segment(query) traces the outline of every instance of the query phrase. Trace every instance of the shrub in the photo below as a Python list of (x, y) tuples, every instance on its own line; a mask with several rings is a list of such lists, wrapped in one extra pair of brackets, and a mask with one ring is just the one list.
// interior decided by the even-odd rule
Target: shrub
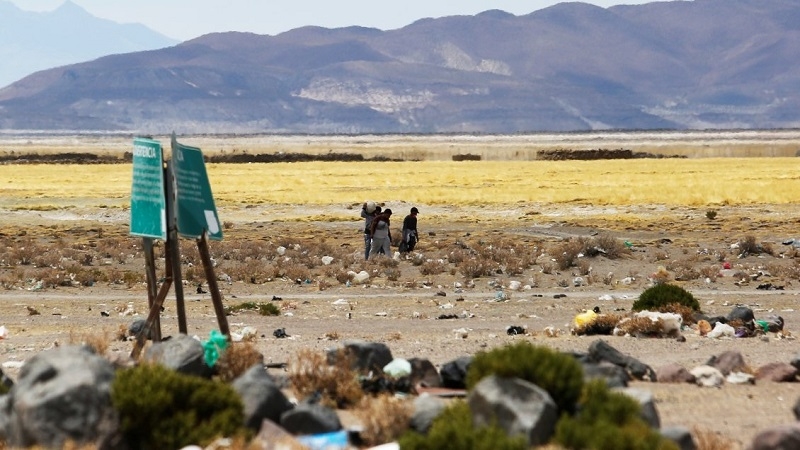
[(263, 364), (263, 356), (251, 343), (245, 342), (233, 342), (220, 356), (215, 366), (217, 372), (221, 380), (227, 382), (231, 382), (243, 374), (249, 369), (257, 364)]
[(623, 241), (607, 235), (600, 235), (595, 238), (593, 243), (594, 245), (594, 249), (603, 254), (610, 259), (617, 259), (630, 254), (631, 250), (625, 245)]
[(522, 341), (515, 344), (476, 354), (467, 373), (467, 386), (471, 389), (483, 378), (490, 375), (519, 378), (531, 382), (548, 392), (561, 412), (572, 412), (580, 396), (583, 379), (583, 374), (581, 366), (573, 357), (542, 346), (534, 346), (527, 342)]
[(586, 383), (581, 398), (579, 412), (574, 416), (564, 416), (558, 421), (553, 442), (566, 448), (606, 450), (658, 450), (677, 449), (677, 444), (661, 436), (659, 432), (651, 428), (640, 416), (640, 406), (637, 401), (622, 393), (612, 392), (602, 380), (597, 380)]
[(245, 434), (243, 406), (240, 396), (227, 384), (180, 373), (155, 364), (145, 364), (118, 372), (111, 388), (112, 403), (120, 416), (120, 425), (124, 440), (130, 449), (163, 448), (181, 448), (191, 444), (205, 446), (220, 437), (228, 437)]
[(406, 432), (398, 441), (401, 449), (406, 450), (422, 450), (439, 449), (462, 450), (522, 450), (528, 448), (527, 442), (523, 436), (510, 437), (499, 427), (495, 425), (477, 428), (473, 426), (471, 412), (467, 403), (460, 400), (454, 402), (444, 410), (432, 423), (426, 436), (413, 431)]
[(280, 309), (272, 303), (254, 302), (243, 302), (236, 305), (224, 307), (225, 315), (229, 315), (244, 311), (256, 311), (263, 316), (276, 316), (280, 314)]
[(336, 407), (344, 407), (356, 404), (363, 397), (364, 393), (359, 382), (357, 374), (352, 368), (352, 357), (342, 350), (338, 352), (334, 365), (329, 364), (325, 354), (308, 349), (302, 349), (295, 356), (289, 366), (289, 378), (294, 389), (301, 398), (317, 393), (322, 394), (321, 402), (327, 406)]
[(445, 272), (447, 268), (446, 264), (439, 260), (428, 260), (421, 265), (419, 269), (421, 275), (436, 275)]
[(552, 255), (560, 271), (561, 270), (565, 270), (573, 266), (576, 262), (580, 254), (585, 252), (588, 245), (585, 238), (569, 239), (568, 241), (559, 243), (552, 249), (547, 252)]
[(361, 401), (358, 408), (354, 409), (354, 414), (360, 421), (363, 427), (360, 435), (366, 445), (375, 446), (395, 440), (408, 429), (412, 408), (408, 400), (391, 395), (382, 394), (375, 397), (364, 397)]
[(677, 304), (691, 308), (694, 311), (699, 311), (700, 307), (699, 303), (691, 293), (678, 286), (664, 283), (653, 286), (645, 290), (634, 303), (632, 307), (632, 311), (641, 311), (646, 310), (653, 311), (657, 311), (671, 304)]

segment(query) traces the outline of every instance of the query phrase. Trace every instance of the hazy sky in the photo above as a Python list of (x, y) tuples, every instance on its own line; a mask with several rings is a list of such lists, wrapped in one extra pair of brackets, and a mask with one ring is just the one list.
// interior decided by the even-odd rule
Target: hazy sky
[[(210, 32), (233, 31), (244, 31), (273, 35), (305, 25), (315, 25), (332, 28), (354, 25), (378, 28), (384, 30), (400, 28), (421, 18), (457, 15), (471, 15), (490, 9), (499, 9), (518, 15), (524, 15), (560, 2), (551, 0), (408, 0), (396, 1), (374, 0), (131, 0), (71, 0), (94, 16), (122, 23), (141, 23), (167, 36), (181, 40), (187, 40)], [(65, 0), (9, 0), (22, 10), (33, 11), (51, 11), (61, 5)], [(588, 0), (584, 2), (604, 7), (620, 4), (643, 4), (653, 0)]]

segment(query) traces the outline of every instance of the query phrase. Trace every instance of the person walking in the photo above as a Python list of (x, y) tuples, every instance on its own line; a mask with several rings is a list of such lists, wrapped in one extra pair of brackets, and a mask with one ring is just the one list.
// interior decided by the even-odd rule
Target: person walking
[(365, 219), (364, 225), (365, 261), (369, 258), (371, 247), (371, 226), (372, 222), (377, 215), (381, 213), (381, 207), (376, 205), (375, 202), (369, 201), (362, 204), (361, 217)]
[(412, 207), (409, 214), (404, 218), (402, 230), (402, 240), (400, 244), (400, 252), (405, 253), (413, 251), (417, 242), (419, 241), (417, 226), (417, 215), (419, 212), (416, 207)]
[(371, 226), (371, 235), (372, 239), (369, 257), (370, 258), (382, 251), (387, 256), (391, 255), (391, 244), (390, 219), (392, 214), (392, 210), (388, 208), (373, 218)]

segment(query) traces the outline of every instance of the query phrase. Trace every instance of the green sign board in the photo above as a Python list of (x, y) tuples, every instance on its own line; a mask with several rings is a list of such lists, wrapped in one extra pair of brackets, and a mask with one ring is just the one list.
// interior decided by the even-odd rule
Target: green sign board
[(135, 138), (133, 145), (133, 171), (131, 195), (131, 210), (130, 234), (139, 236), (166, 240), (167, 231), (165, 201), (164, 178), (162, 150), (160, 143), (151, 139)]
[(173, 167), (176, 185), (176, 214), (178, 233), (183, 236), (198, 239), (207, 230), (209, 239), (222, 240), (222, 231), (213, 198), (201, 150), (195, 147), (186, 146), (178, 143), (173, 135), (172, 144), (172, 155)]

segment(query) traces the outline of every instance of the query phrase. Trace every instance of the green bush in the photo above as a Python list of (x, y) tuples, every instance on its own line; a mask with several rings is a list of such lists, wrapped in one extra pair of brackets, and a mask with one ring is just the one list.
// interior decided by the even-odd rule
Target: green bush
[(492, 374), (504, 377), (516, 377), (530, 382), (547, 391), (561, 412), (573, 412), (580, 395), (583, 382), (583, 372), (579, 363), (572, 356), (558, 352), (546, 347), (534, 346), (525, 341), (492, 350), (487, 352), (479, 352), (470, 364), (467, 374), (467, 386), (470, 390), (483, 378)]
[(671, 304), (677, 304), (688, 307), (695, 311), (699, 311), (700, 307), (699, 303), (692, 294), (679, 286), (667, 284), (658, 284), (645, 290), (634, 303), (632, 307), (632, 311), (641, 311), (645, 310), (652, 311), (657, 311)]
[(191, 444), (206, 446), (218, 437), (231, 437), (245, 434), (242, 398), (229, 385), (193, 376), (182, 374), (159, 365), (144, 364), (134, 368), (118, 372), (112, 386), (112, 402), (120, 417), (121, 430), (126, 442), (131, 449), (177, 449)]
[(225, 307), (225, 315), (229, 315), (244, 311), (256, 311), (263, 316), (275, 316), (280, 314), (280, 309), (272, 303), (243, 302), (239, 304)]
[(401, 449), (406, 450), (437, 450), (441, 449), (460, 450), (522, 450), (528, 448), (526, 439), (522, 436), (509, 437), (501, 428), (495, 425), (477, 428), (473, 426), (471, 413), (467, 403), (459, 400), (454, 402), (443, 411), (433, 422), (427, 434), (423, 435), (413, 431), (406, 432), (398, 441)]
[(651, 428), (640, 416), (641, 407), (637, 401), (622, 393), (611, 392), (603, 380), (596, 380), (587, 383), (584, 387), (579, 410), (575, 416), (562, 416), (556, 426), (556, 432), (552, 442), (569, 449), (606, 450), (678, 450), (677, 444), (660, 435), (658, 431)]

